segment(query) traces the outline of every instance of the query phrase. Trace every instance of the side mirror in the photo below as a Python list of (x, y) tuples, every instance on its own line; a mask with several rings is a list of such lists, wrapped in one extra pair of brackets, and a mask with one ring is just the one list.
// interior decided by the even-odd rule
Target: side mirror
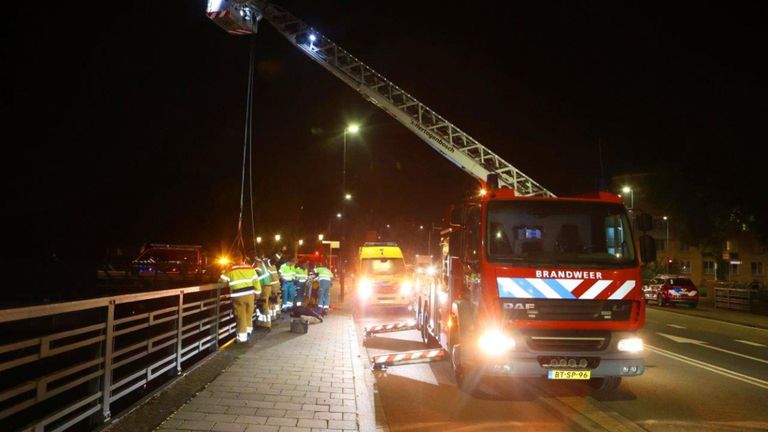
[(642, 262), (646, 264), (651, 262), (655, 262), (657, 253), (656, 252), (655, 242), (653, 238), (649, 235), (645, 235), (640, 236), (639, 239), (640, 253)]
[(635, 221), (636, 227), (639, 231), (644, 232), (648, 231), (653, 229), (653, 220), (652, 216), (647, 213), (641, 212), (636, 214)]

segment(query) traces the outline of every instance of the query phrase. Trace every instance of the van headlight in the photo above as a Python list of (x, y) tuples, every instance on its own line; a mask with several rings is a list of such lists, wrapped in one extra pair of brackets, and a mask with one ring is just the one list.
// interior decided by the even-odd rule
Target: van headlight
[(478, 341), (478, 346), (481, 352), (489, 356), (498, 356), (503, 354), (515, 347), (515, 340), (511, 337), (505, 334), (499, 329), (493, 328), (485, 331), (480, 337)]
[(618, 350), (620, 351), (634, 353), (643, 351), (644, 344), (642, 338), (628, 338), (619, 340), (618, 345)]
[(366, 299), (372, 295), (373, 291), (373, 283), (369, 279), (363, 278), (358, 281), (358, 296), (362, 299)]
[(412, 282), (407, 280), (402, 282), (400, 288), (400, 292), (401, 296), (407, 296), (411, 294), (412, 290)]

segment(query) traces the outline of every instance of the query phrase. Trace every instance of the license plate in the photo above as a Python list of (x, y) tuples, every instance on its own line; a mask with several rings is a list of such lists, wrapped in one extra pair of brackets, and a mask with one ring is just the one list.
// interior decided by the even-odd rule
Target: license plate
[(591, 378), (591, 371), (559, 370), (548, 370), (548, 379), (559, 380), (587, 380)]

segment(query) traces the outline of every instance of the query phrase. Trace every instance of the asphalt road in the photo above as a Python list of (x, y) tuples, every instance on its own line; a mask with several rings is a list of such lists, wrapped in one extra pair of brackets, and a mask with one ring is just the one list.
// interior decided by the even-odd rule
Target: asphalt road
[[(646, 373), (640, 377), (625, 379), (616, 393), (605, 395), (597, 394), (581, 383), (540, 380), (497, 380), (483, 383), (483, 394), (474, 397), (458, 390), (448, 361), (391, 367), (383, 372), (375, 372), (380, 408), (391, 431), (493, 431), (497, 430), (546, 431), (735, 431), (768, 430), (768, 330), (754, 328), (685, 315), (649, 306), (643, 336), (646, 343)], [(424, 348), (417, 331), (410, 331), (377, 335), (364, 341), (368, 356)], [(359, 335), (365, 326), (409, 319), (405, 311), (394, 313), (379, 313), (355, 317)]]

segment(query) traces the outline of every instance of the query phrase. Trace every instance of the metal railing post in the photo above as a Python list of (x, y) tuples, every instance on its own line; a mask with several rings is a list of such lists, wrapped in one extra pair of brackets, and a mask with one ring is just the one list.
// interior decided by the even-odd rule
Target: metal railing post
[(112, 378), (112, 359), (114, 347), (113, 339), (114, 337), (114, 324), (115, 300), (111, 299), (107, 307), (107, 312), (106, 329), (105, 344), (104, 361), (102, 395), (102, 412), (104, 421), (108, 421), (111, 417), (110, 406)]
[(183, 313), (183, 309), (184, 291), (180, 291), (178, 299), (178, 303), (177, 332), (177, 361), (176, 359), (177, 374), (181, 374), (182, 369), (181, 365), (182, 359), (182, 353)]
[(216, 286), (216, 295), (215, 318), (214, 329), (215, 335), (215, 343), (213, 346), (213, 351), (217, 351), (219, 347), (220, 323), (221, 316), (220, 312), (220, 308), (221, 304), (220, 299), (221, 292), (220, 286)]

